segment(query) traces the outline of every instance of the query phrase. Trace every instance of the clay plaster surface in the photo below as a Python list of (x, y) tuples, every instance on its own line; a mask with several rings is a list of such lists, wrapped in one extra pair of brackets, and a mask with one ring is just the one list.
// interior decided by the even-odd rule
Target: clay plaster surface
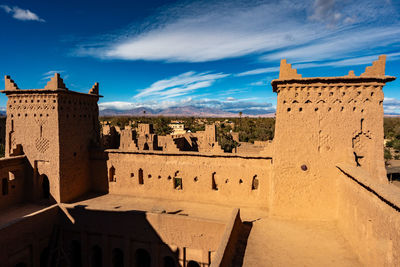
[(133, 210), (157, 213), (163, 213), (178, 214), (183, 216), (187, 216), (195, 218), (209, 219), (223, 222), (228, 219), (232, 211), (232, 207), (226, 206), (208, 204), (204, 204), (182, 201), (175, 201), (171, 200), (167, 201), (160, 199), (129, 196), (109, 194), (81, 201), (69, 204), (60, 204), (66, 207), (73, 207), (77, 205), (81, 205), (85, 206), (85, 209), (93, 210), (124, 211), (129, 211)]
[(337, 228), (334, 222), (328, 222), (294, 221), (264, 217), (254, 222), (248, 239), (246, 251), (243, 263), (244, 267), (259, 266), (358, 266), (362, 266), (359, 262), (356, 255)]

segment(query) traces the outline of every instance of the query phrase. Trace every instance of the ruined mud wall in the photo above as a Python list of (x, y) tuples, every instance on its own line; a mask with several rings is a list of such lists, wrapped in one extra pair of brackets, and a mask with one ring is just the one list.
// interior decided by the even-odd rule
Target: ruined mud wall
[(338, 165), (342, 171), (339, 177), (338, 182), (339, 195), (338, 202), (338, 224), (340, 229), (359, 258), (360, 262), (367, 266), (400, 266), (400, 204), (399, 189), (389, 184), (384, 185), (373, 182), (368, 173), (359, 169), (344, 164)]
[(246, 157), (230, 155), (218, 155), (184, 152), (178, 154), (158, 153), (144, 153), (115, 150), (108, 150), (108, 160), (107, 164), (109, 185), (109, 193), (114, 194), (121, 194), (139, 197), (148, 197), (175, 200), (193, 201), (206, 203), (228, 205), (239, 207), (247, 206), (267, 208), (268, 204), (269, 187), (271, 171), (271, 158), (263, 157)]
[(32, 174), (29, 170), (27, 161), (25, 156), (15, 156), (17, 157), (5, 158), (0, 158), (0, 210), (2, 209), (11, 207), (13, 205), (21, 203), (28, 200), (32, 198), (33, 191), (35, 190), (32, 179)]

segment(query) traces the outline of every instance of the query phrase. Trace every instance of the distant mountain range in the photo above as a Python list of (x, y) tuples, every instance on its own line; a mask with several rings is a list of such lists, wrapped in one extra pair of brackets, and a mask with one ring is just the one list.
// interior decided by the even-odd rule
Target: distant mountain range
[[(128, 110), (106, 109), (100, 111), (100, 116), (138, 116), (142, 115), (151, 116), (171, 116), (204, 117), (238, 117), (240, 112), (233, 112), (221, 110), (221, 109), (205, 107), (187, 106), (181, 107), (171, 107), (163, 109), (154, 109), (141, 107)], [(242, 116), (259, 117), (274, 117), (275, 113), (262, 110), (255, 110), (250, 109), (246, 110), (242, 110)]]

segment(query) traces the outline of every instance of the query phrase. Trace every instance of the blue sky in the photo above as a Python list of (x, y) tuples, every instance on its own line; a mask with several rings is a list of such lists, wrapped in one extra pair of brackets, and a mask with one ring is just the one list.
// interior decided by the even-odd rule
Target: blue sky
[[(244, 109), (262, 113), (273, 111), (276, 104), (276, 97), (270, 85), (272, 79), (277, 78), (280, 58), (286, 58), (304, 77), (321, 76), (341, 76), (353, 69), (358, 76), (380, 54), (387, 54), (386, 75), (397, 76), (400, 71), (400, 1), (390, 0), (346, 0), (218, 1), (115, 1), (0, 1), (0, 23), (2, 31), (0, 45), (0, 73), (10, 75), (21, 88), (43, 88), (54, 72), (60, 72), (68, 89), (87, 92), (96, 81), (100, 83), (100, 90), (104, 98), (100, 100), (100, 108), (130, 109), (136, 107), (160, 108), (190, 105), (215, 107), (234, 113)], [(390, 113), (400, 113), (400, 81), (394, 81), (385, 87), (385, 112)], [(5, 106), (6, 97), (0, 96), (0, 106)]]

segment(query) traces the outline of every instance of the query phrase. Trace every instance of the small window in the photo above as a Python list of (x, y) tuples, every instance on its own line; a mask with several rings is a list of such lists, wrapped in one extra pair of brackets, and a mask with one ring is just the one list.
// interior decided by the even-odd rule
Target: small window
[(112, 182), (116, 182), (115, 171), (115, 169), (112, 165), (109, 170), (109, 181)]
[(2, 181), (2, 195), (8, 195), (8, 180), (7, 178), (3, 178)]
[(174, 177), (174, 188), (178, 190), (182, 190), (183, 189), (182, 178)]
[(259, 180), (257, 179), (257, 175), (254, 175), (252, 181), (252, 190), (257, 190), (259, 186)]
[(143, 170), (141, 169), (139, 169), (138, 174), (138, 178), (139, 184), (144, 184), (143, 174)]
[(216, 172), (213, 172), (212, 175), (212, 190), (218, 191), (216, 190), (218, 190), (218, 186), (215, 179)]

